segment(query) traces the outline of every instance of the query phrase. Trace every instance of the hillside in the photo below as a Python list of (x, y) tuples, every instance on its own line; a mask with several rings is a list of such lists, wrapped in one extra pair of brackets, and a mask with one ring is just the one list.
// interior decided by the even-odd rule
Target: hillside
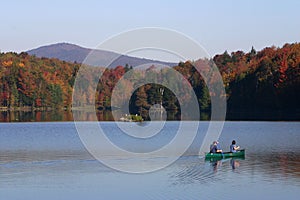
[(63, 61), (71, 62), (82, 63), (89, 53), (93, 51), (93, 59), (90, 59), (90, 61), (84, 63), (93, 66), (103, 66), (103, 63), (108, 63), (115, 58), (118, 58), (114, 62), (109, 65), (109, 68), (113, 68), (117, 66), (124, 66), (127, 64), (134, 67), (140, 65), (149, 63), (153, 63), (171, 66), (175, 66), (177, 63), (171, 63), (154, 60), (147, 59), (134, 57), (123, 55), (115, 54), (117, 53), (101, 50), (95, 50), (81, 47), (77, 45), (66, 43), (51, 44), (53, 45), (44, 46), (34, 49), (27, 51), (28, 55), (34, 55), (40, 58), (44, 57), (47, 58), (56, 58)]

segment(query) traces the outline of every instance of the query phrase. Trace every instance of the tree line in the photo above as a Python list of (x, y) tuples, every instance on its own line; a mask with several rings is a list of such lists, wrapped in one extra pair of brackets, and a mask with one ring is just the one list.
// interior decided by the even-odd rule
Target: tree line
[[(261, 117), (267, 119), (277, 114), (279, 118), (286, 119), (290, 117), (299, 118), (300, 109), (299, 105), (300, 99), (300, 43), (286, 44), (282, 48), (274, 47), (268, 47), (258, 52), (253, 48), (248, 52), (238, 51), (230, 53), (226, 51), (222, 54), (215, 56), (211, 59), (200, 59), (196, 61), (181, 62), (173, 68), (186, 79), (195, 92), (200, 110), (209, 116), (211, 107), (211, 95), (221, 95), (208, 90), (206, 83), (213, 84), (218, 81), (212, 75), (209, 80), (205, 80), (199, 72), (203, 74), (208, 73), (212, 66), (216, 65), (222, 77), (226, 94), (221, 94), (227, 101), (227, 119), (255, 119)], [(108, 69), (87, 66), (86, 69), (96, 74), (102, 73), (95, 93), (89, 84), (92, 77), (87, 72), (80, 86), (79, 98), (75, 98), (77, 102), (72, 102), (72, 95), (75, 78), (81, 64), (61, 61), (57, 59), (39, 58), (23, 53), (0, 53), (0, 109), (33, 109), (42, 110), (61, 109), (70, 110), (72, 106), (84, 106), (88, 105), (95, 106), (99, 110), (111, 110), (112, 100), (111, 95), (119, 80), (128, 72), (133, 71), (129, 65)], [(129, 99), (129, 109), (131, 114), (139, 114), (145, 119), (149, 118), (149, 109), (154, 104), (162, 104), (169, 114), (168, 119), (174, 119), (180, 115), (181, 109), (180, 101), (187, 103), (191, 100), (190, 94), (182, 87), (175, 85), (172, 90), (160, 84), (149, 83), (136, 88), (136, 84), (140, 84), (144, 77), (164, 79), (165, 83), (172, 84), (170, 70), (151, 66), (146, 69), (134, 70), (130, 78), (124, 79), (121, 88), (123, 92), (114, 96), (118, 99)], [(124, 102), (118, 109), (122, 109), (123, 106), (128, 106), (128, 102)], [(182, 94), (179, 100), (177, 94)]]

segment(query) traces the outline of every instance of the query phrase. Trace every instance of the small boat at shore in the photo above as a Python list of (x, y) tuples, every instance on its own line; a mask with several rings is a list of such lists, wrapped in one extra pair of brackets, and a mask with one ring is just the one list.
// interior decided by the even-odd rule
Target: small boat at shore
[(205, 154), (205, 158), (206, 160), (213, 159), (223, 159), (230, 158), (239, 157), (243, 157), (241, 158), (245, 157), (245, 149), (240, 149), (242, 150), (239, 150), (235, 152), (230, 152), (214, 153), (207, 153)]

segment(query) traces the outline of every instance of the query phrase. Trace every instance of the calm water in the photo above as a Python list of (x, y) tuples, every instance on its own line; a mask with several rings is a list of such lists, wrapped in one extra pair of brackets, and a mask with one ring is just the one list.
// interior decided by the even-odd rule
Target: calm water
[[(189, 150), (173, 164), (166, 168), (155, 172), (144, 174), (131, 174), (119, 172), (111, 169), (98, 162), (86, 151), (77, 134), (74, 123), (70, 122), (37, 123), (0, 123), (0, 199), (6, 200), (17, 199), (74, 199), (209, 199), (259, 199), (263, 198), (272, 199), (299, 199), (300, 191), (300, 122), (226, 122), (225, 126), (219, 141), (224, 150), (227, 150), (232, 139), (237, 140), (238, 144), (247, 150), (245, 160), (225, 160), (215, 163), (205, 162), (203, 158), (197, 155), (197, 151), (200, 147), (202, 137), (207, 128), (208, 122), (201, 122), (197, 137)], [(179, 122), (167, 122), (162, 132), (148, 141), (135, 139), (123, 134), (113, 122), (102, 122), (101, 127), (109, 132), (108, 137), (119, 146), (128, 150), (144, 152), (158, 148), (162, 146), (174, 137), (174, 133), (178, 127)], [(138, 164), (132, 160), (132, 164)]]

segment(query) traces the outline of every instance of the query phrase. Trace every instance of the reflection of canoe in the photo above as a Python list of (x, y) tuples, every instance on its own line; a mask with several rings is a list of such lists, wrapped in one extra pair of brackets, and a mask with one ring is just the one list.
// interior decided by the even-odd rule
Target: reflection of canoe
[(206, 153), (205, 158), (206, 160), (215, 159), (222, 159), (236, 157), (244, 157), (245, 155), (245, 149), (243, 149), (233, 153), (229, 152), (217, 153)]

